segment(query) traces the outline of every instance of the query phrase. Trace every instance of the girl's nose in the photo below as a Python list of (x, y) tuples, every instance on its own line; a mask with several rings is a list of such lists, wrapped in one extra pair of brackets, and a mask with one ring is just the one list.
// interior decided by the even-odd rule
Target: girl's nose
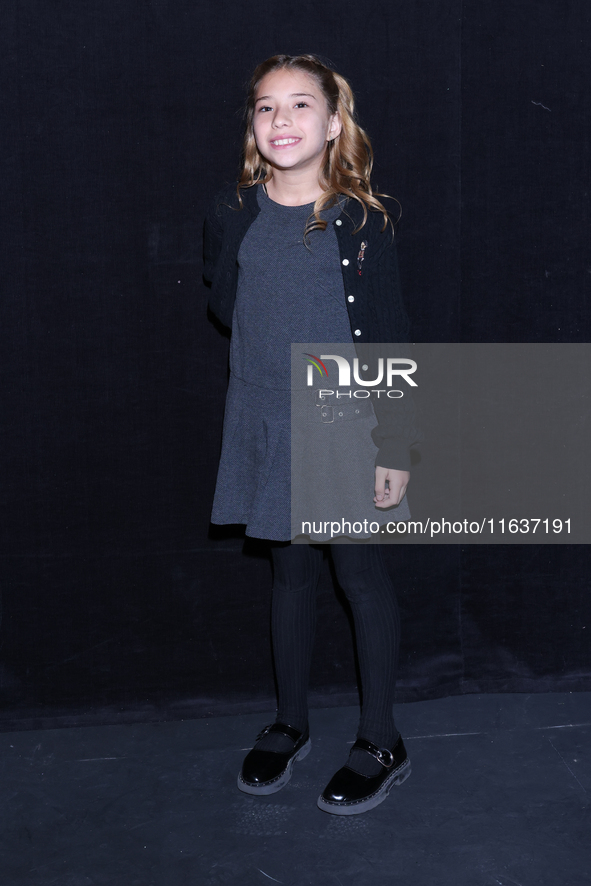
[(289, 125), (291, 121), (289, 110), (285, 109), (277, 109), (274, 116), (273, 122), (273, 126), (278, 128)]

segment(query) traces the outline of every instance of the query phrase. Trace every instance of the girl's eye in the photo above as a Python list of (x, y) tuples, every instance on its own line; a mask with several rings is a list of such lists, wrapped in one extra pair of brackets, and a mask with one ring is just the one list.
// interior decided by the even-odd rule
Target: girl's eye
[(269, 106), (262, 106), (257, 110), (260, 112), (272, 110)]
[(299, 102), (294, 106), (297, 107), (307, 107), (308, 105), (306, 102), (302, 101), (303, 102)]

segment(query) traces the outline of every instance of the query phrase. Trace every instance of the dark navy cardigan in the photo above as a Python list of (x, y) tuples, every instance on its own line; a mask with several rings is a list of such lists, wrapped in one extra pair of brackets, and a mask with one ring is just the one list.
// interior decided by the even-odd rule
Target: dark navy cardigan
[[(352, 334), (359, 356), (363, 358), (363, 343), (402, 343), (408, 340), (408, 322), (401, 295), (395, 244), (391, 226), (384, 227), (383, 213), (369, 210), (366, 224), (355, 233), (363, 218), (363, 210), (357, 200), (348, 199), (339, 217), (333, 222), (338, 241), (346, 302)], [(239, 208), (235, 184), (224, 187), (213, 201), (206, 216), (204, 228), (204, 277), (211, 285), (209, 307), (222, 324), (231, 329), (238, 279), (237, 255), (243, 238), (260, 210), (254, 187), (241, 190), (243, 209)], [(398, 399), (371, 398), (379, 425), (371, 434), (378, 449), (375, 465), (407, 471), (410, 466), (410, 446), (422, 437), (414, 423), (414, 406), (411, 396)], [(359, 274), (358, 258), (363, 240), (366, 244)], [(397, 356), (408, 356), (395, 348)]]

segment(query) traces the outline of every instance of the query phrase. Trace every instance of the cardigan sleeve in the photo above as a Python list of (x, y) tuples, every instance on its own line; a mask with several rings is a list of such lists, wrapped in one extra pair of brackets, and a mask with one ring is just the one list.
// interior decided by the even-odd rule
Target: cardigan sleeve
[[(395, 242), (390, 231), (386, 231), (388, 242), (379, 257), (376, 269), (372, 275), (372, 284), (369, 296), (374, 312), (374, 323), (379, 335), (373, 339), (380, 343), (379, 356), (384, 358), (384, 371), (387, 358), (411, 358), (411, 347), (408, 342), (409, 332), (409, 323), (402, 299)], [(372, 438), (378, 449), (374, 464), (385, 468), (410, 471), (410, 449), (422, 441), (423, 435), (416, 421), (416, 405), (412, 393), (413, 388), (405, 381), (401, 381), (402, 398), (390, 398), (383, 394), (372, 399), (378, 425), (372, 431)], [(361, 356), (366, 345), (360, 344), (357, 349)], [(375, 353), (375, 345), (370, 349)], [(383, 335), (378, 332), (383, 329)]]
[[(404, 471), (410, 470), (410, 449), (423, 440), (423, 435), (417, 423), (416, 406), (410, 385), (402, 379), (398, 389), (402, 391), (403, 396), (394, 398), (388, 397), (385, 389), (371, 398), (378, 425), (370, 431), (372, 438), (378, 449), (375, 459), (375, 466)], [(384, 360), (384, 374), (386, 369), (388, 357), (412, 359), (411, 345), (401, 343), (385, 342), (380, 345), (366, 343), (357, 345), (356, 349), (360, 362), (368, 363), (377, 356)]]
[[(416, 406), (410, 390), (404, 390), (403, 397), (394, 399), (381, 396), (373, 401), (374, 410), (378, 424), (371, 432), (372, 438), (378, 449), (375, 459), (375, 466), (404, 471), (409, 471), (411, 466), (410, 449), (422, 441), (423, 435), (416, 422)], [(398, 356), (407, 355), (409, 351), (397, 349)]]

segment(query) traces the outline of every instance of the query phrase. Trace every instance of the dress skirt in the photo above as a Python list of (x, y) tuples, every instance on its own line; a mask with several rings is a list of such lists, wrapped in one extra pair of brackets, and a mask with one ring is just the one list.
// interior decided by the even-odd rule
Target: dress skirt
[(246, 534), (253, 537), (279, 541), (303, 540), (307, 535), (312, 542), (329, 542), (334, 539), (369, 540), (386, 522), (410, 519), (406, 496), (398, 506), (385, 510), (376, 508), (374, 502), (375, 458), (377, 450), (370, 433), (377, 423), (369, 400), (331, 404), (329, 399), (319, 402), (315, 390), (297, 391), (290, 399), (290, 392), (251, 384), (232, 374), (227, 394), (222, 450), (211, 521), (220, 524), (237, 523), (246, 524)]
[(222, 449), (212, 513), (212, 522), (219, 524), (238, 523), (247, 525), (246, 534), (253, 537), (279, 541), (290, 541), (290, 391), (257, 386), (231, 374), (226, 401)]

